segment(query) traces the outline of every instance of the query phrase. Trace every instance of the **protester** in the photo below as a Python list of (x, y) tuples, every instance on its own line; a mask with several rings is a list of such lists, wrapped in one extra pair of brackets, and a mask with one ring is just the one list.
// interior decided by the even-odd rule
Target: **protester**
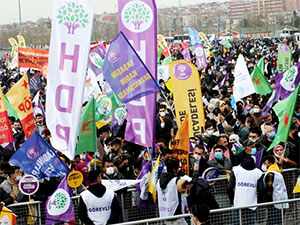
[(193, 217), (192, 219), (195, 225), (208, 225), (210, 224), (209, 220), (210, 210), (206, 205), (195, 204), (197, 205), (193, 205), (191, 209), (191, 214), (192, 212)]

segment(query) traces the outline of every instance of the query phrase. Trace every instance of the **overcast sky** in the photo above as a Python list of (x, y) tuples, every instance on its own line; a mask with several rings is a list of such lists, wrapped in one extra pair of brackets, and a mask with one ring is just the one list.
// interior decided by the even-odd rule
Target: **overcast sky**
[[(53, 6), (53, 0), (20, 0), (21, 4), (21, 14), (22, 21), (35, 21), (42, 17), (46, 18), (49, 17), (51, 18)], [(0, 24), (17, 23), (19, 22), (18, 7), (18, 0), (0, 0), (1, 5), (0, 10)], [(100, 14), (104, 12), (117, 12), (117, 0), (91, 0), (95, 10), (95, 14)], [(162, 8), (170, 6), (179, 6), (178, 0), (156, 0), (157, 6), (158, 8)], [(182, 5), (198, 4), (202, 2), (212, 2), (213, 0), (180, 0)], [(217, 1), (221, 0), (214, 0)]]

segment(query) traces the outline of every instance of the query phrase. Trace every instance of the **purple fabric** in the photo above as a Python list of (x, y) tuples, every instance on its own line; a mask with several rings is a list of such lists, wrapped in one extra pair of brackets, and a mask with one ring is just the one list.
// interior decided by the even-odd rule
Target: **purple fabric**
[(268, 101), (264, 107), (263, 109), (263, 113), (265, 113), (269, 112), (269, 111), (276, 102), (278, 102), (280, 95), (278, 94), (280, 94), (278, 90), (276, 89), (274, 90), (273, 91), (273, 92)]
[(226, 74), (219, 84), (218, 83), (219, 88), (222, 88), (223, 87), (226, 80), (228, 79), (229, 75), (230, 74)]
[(276, 76), (274, 78), (276, 82), (276, 89), (278, 92), (281, 100), (282, 100), (288, 97), (298, 86), (300, 79), (299, 71), (300, 69), (300, 63), (297, 63), (288, 70), (279, 74)]
[(191, 60), (189, 48), (185, 48), (187, 49), (183, 49), (182, 52), (181, 52), (185, 60), (189, 61), (190, 63), (191, 61)]
[[(69, 222), (71, 221), (76, 222), (74, 221), (75, 219), (72, 205), (72, 201), (70, 198), (70, 202), (66, 200), (66, 196), (63, 195), (67, 192), (67, 193), (71, 199), (72, 195), (72, 189), (68, 186), (66, 176), (61, 182), (60, 184), (54, 193), (50, 197), (46, 202), (46, 217), (47, 219), (46, 224), (56, 224), (60, 221), (65, 222)], [(66, 209), (63, 206), (68, 203), (70, 203), (68, 208), (64, 213), (60, 214), (59, 215), (59, 211), (63, 211)], [(60, 190), (58, 189), (63, 189), (62, 192), (56, 192)], [(56, 213), (52, 213), (54, 209)], [(63, 198), (64, 202), (63, 204), (62, 200)], [(60, 193), (59, 197), (57, 194)], [(52, 215), (55, 214), (57, 215)]]
[(206, 68), (207, 67), (207, 63), (206, 59), (205, 50), (203, 46), (204, 45), (196, 44), (195, 48), (194, 49), (195, 54), (196, 58), (197, 67), (200, 69), (202, 68)]
[(88, 173), (88, 168), (85, 162), (80, 162), (76, 165), (75, 170), (76, 170), (81, 172), (83, 176), (83, 183), (85, 186), (89, 186)]
[(90, 51), (89, 56), (88, 67), (93, 71), (96, 76), (98, 76), (102, 71), (101, 63), (100, 62), (104, 60), (106, 55), (106, 51), (105, 47), (101, 44), (100, 44), (94, 48)]
[[(122, 31), (127, 38), (133, 45), (134, 49), (138, 52), (141, 58), (155, 79), (157, 74), (157, 18), (157, 14), (156, 5), (154, 0), (140, 0), (139, 3), (146, 7), (151, 9), (150, 14), (154, 17), (145, 24), (150, 26), (146, 29), (140, 30), (133, 30), (133, 28), (129, 29), (129, 25), (122, 16), (123, 9), (126, 10), (133, 1), (123, 0), (119, 0), (119, 30)], [(135, 101), (127, 104), (128, 114), (125, 136), (125, 140), (140, 145), (148, 147), (152, 147), (154, 143), (155, 118), (156, 94), (152, 94)]]
[(255, 165), (256, 163), (256, 168), (260, 169), (261, 159), (262, 159), (263, 151), (261, 150), (257, 152), (256, 153), (255, 155), (254, 153), (254, 157), (256, 158), (256, 162)]

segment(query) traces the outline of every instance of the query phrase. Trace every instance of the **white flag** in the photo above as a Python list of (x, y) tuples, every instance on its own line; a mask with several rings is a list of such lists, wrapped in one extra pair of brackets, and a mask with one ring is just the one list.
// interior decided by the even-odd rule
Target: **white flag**
[(77, 135), (79, 125), (86, 74), (91, 35), (93, 20), (93, 8), (90, 0), (73, 0), (72, 2), (64, 0), (53, 1), (54, 5), (52, 20), (52, 28), (49, 55), (48, 72), (47, 79), (48, 83), (46, 99), (46, 119), (47, 125), (52, 135), (51, 142), (54, 148), (65, 154), (71, 161), (74, 157), (76, 147)]
[(165, 65), (161, 66), (158, 66), (157, 73), (157, 80), (159, 81), (161, 79), (165, 81), (163, 82), (167, 82), (170, 77), (169, 69), (169, 65)]
[(236, 101), (252, 94), (255, 93), (255, 89), (251, 80), (251, 78), (245, 61), (243, 56), (241, 55), (240, 55), (237, 60), (237, 61), (234, 72), (234, 81), (233, 94)]
[(84, 94), (83, 102), (85, 102), (89, 101), (92, 96), (95, 98), (102, 93), (96, 79), (96, 77), (94, 73), (91, 69), (88, 69), (88, 72), (85, 83)]

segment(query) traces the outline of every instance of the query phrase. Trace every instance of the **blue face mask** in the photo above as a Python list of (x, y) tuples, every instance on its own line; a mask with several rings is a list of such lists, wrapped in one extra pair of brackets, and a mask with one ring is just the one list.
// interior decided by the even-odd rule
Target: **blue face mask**
[(276, 135), (276, 133), (277, 132), (273, 131), (269, 133), (269, 137), (272, 139), (274, 139)]
[(251, 155), (257, 154), (255, 153), (257, 152), (256, 148), (252, 148), (251, 151)]
[(300, 117), (300, 113), (296, 113), (296, 116), (299, 117)]
[(221, 160), (223, 158), (223, 154), (220, 152), (216, 152), (214, 156), (216, 159)]
[(235, 122), (236, 127), (239, 127), (239, 124), (236, 120), (236, 124)]

